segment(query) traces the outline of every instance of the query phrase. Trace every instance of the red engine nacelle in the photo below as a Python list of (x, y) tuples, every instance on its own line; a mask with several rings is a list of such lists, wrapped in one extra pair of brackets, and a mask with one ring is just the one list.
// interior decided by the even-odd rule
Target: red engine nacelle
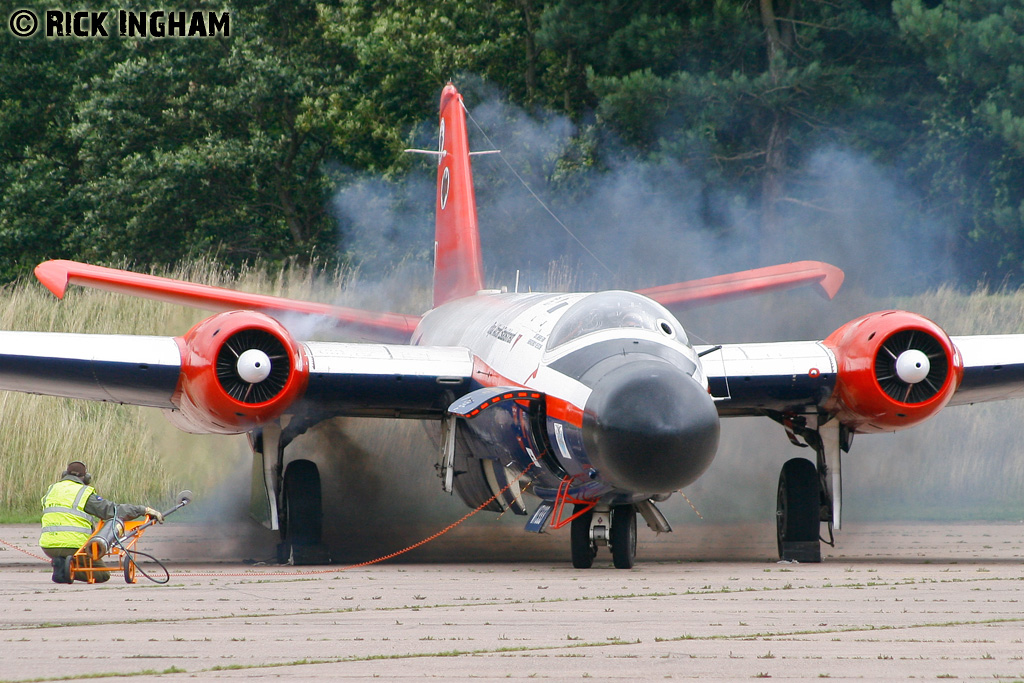
[(183, 337), (176, 338), (182, 357), (181, 376), (173, 400), (180, 410), (169, 414), (169, 420), (185, 431), (203, 433), (240, 434), (277, 418), (304, 393), (308, 382), (308, 363), (303, 349), (279, 322), (264, 314), (251, 311), (232, 311), (215, 315), (197, 324)]
[(915, 425), (931, 417), (946, 405), (963, 379), (963, 364), (959, 352), (946, 333), (935, 323), (917, 314), (896, 310), (873, 313), (851, 321), (834, 332), (823, 343), (834, 352), (838, 366), (836, 387), (825, 407), (857, 433), (894, 431)]

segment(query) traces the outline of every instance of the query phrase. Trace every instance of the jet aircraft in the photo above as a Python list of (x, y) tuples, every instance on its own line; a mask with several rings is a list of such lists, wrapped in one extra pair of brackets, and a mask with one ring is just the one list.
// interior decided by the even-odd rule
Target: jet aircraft
[[(847, 323), (823, 340), (694, 346), (674, 313), (691, 306), (810, 284), (831, 298), (842, 283), (842, 271), (824, 263), (804, 261), (632, 292), (520, 293), (485, 289), (465, 111), (460, 93), (449, 83), (441, 93), (437, 183), (433, 308), (421, 316), (381, 313), (252, 294), (68, 261), (46, 261), (36, 268), (37, 278), (59, 298), (72, 283), (217, 311), (178, 338), (7, 331), (0, 333), (0, 389), (161, 408), (179, 428), (194, 433), (247, 434), (253, 453), (251, 513), (280, 534), (279, 558), (296, 564), (324, 562), (320, 473), (313, 461), (286, 457), (292, 440), (321, 421), (341, 416), (426, 420), (435, 434), (441, 488), (458, 494), (468, 506), (522, 514), (531, 533), (568, 526), (574, 567), (590, 568), (600, 547), (609, 547), (615, 567), (628, 568), (636, 561), (637, 513), (658, 533), (672, 530), (657, 504), (699, 478), (716, 457), (721, 418), (754, 415), (769, 418), (811, 457), (795, 457), (784, 464), (777, 487), (777, 543), (781, 559), (820, 562), (823, 523), (829, 535), (841, 526), (842, 454), (850, 450), (854, 435), (901, 430), (919, 424), (948, 406), (1024, 396), (1024, 335), (950, 337), (935, 322), (899, 309), (870, 313)], [(279, 318), (297, 315), (332, 320), (344, 341), (305, 341), (294, 338)], [(525, 483), (538, 501), (531, 512), (522, 496)]]

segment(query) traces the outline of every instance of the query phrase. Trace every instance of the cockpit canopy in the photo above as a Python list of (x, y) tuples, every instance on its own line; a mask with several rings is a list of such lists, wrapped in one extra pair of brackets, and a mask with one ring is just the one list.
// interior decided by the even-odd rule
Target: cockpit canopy
[(659, 333), (668, 338), (675, 338), (689, 347), (689, 342), (682, 328), (670, 313), (660, 305), (641, 295), (625, 291), (608, 291), (590, 295), (571, 306), (555, 325), (549, 339), (548, 348), (553, 349), (575, 339), (601, 330), (637, 328)]

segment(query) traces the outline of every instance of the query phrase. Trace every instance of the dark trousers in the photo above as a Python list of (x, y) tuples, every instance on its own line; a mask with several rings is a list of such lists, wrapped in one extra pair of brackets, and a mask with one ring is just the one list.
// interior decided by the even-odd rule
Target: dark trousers
[[(70, 565), (71, 557), (77, 552), (79, 548), (65, 548), (61, 547), (51, 548), (42, 547), (43, 552), (51, 559), (51, 564), (53, 568), (52, 581), (58, 583), (71, 583), (70, 576)], [(110, 577), (110, 571), (97, 571), (91, 572), (95, 582), (100, 583), (108, 581)], [(93, 568), (103, 568), (107, 567), (99, 560), (94, 560), (92, 564)], [(84, 582), (88, 580), (86, 574), (82, 573), (75, 579)]]

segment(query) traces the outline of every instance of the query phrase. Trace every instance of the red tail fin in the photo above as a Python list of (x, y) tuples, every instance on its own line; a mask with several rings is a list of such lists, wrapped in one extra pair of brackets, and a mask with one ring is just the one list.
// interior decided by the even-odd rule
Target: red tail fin
[(451, 300), (471, 295), (483, 288), (482, 264), (475, 199), (470, 161), (466, 120), (462, 97), (450, 82), (442, 91), (440, 103), (439, 162), (436, 213), (434, 278), (433, 283), (433, 304), (437, 306)]

